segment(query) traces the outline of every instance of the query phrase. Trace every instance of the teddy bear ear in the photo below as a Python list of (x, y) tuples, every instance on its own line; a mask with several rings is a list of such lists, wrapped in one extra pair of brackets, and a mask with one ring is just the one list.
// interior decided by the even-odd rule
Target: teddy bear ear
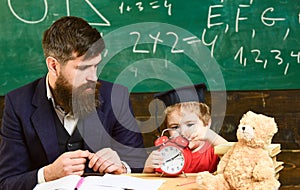
[(256, 114), (252, 111), (251, 110), (245, 113), (247, 114), (244, 115), (250, 116), (254, 116), (258, 114)]
[(248, 118), (254, 118), (258, 115), (252, 111), (247, 111), (247, 112), (243, 114), (242, 119), (244, 119), (248, 120)]

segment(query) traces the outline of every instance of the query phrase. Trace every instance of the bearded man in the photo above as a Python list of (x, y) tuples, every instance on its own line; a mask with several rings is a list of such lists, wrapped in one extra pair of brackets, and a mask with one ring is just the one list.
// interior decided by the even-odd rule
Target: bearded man
[(105, 47), (103, 39), (98, 31), (81, 18), (70, 16), (59, 18), (44, 33), (42, 43), (48, 71), (47, 75), (31, 83), (12, 91), (5, 96), (5, 106), (3, 116), (1, 132), (2, 141), (0, 147), (0, 190), (29, 190), (33, 189), (36, 184), (55, 180), (65, 176), (73, 174), (81, 176), (88, 172), (122, 174), (120, 173), (142, 172), (146, 156), (142, 137), (133, 115), (128, 91), (125, 87), (97, 79), (97, 67), (100, 63), (102, 58), (101, 53)]

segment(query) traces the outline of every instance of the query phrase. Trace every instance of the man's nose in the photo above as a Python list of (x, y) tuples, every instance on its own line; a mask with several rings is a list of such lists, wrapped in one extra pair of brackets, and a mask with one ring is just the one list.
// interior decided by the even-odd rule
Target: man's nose
[(97, 73), (97, 67), (91, 67), (88, 72), (87, 75), (87, 80), (90, 81), (97, 81), (98, 78)]

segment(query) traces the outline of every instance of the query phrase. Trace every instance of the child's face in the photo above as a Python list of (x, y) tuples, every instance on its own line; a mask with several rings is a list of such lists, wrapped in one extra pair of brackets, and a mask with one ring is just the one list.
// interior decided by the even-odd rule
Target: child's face
[[(181, 110), (178, 109), (171, 112), (167, 115), (167, 127), (170, 128), (175, 129), (169, 131), (171, 137), (175, 137), (179, 135), (180, 134), (189, 139), (192, 133), (199, 132), (199, 128), (204, 127), (204, 126), (203, 122), (199, 119), (198, 115), (193, 112), (190, 111), (185, 109), (181, 109)], [(189, 148), (193, 150), (194, 149), (198, 148), (204, 142), (200, 141), (190, 141), (189, 146)]]

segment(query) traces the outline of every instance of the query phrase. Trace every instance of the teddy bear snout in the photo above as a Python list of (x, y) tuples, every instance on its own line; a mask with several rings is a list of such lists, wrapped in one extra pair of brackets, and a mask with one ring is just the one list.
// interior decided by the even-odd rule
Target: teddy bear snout
[(244, 125), (240, 125), (237, 132), (238, 136), (239, 139), (243, 139), (247, 141), (249, 141), (253, 139), (254, 135), (254, 131), (252, 127), (250, 126)]
[(239, 127), (242, 131), (244, 133), (253, 133), (253, 128), (250, 126), (244, 125), (240, 125), (240, 127)]

